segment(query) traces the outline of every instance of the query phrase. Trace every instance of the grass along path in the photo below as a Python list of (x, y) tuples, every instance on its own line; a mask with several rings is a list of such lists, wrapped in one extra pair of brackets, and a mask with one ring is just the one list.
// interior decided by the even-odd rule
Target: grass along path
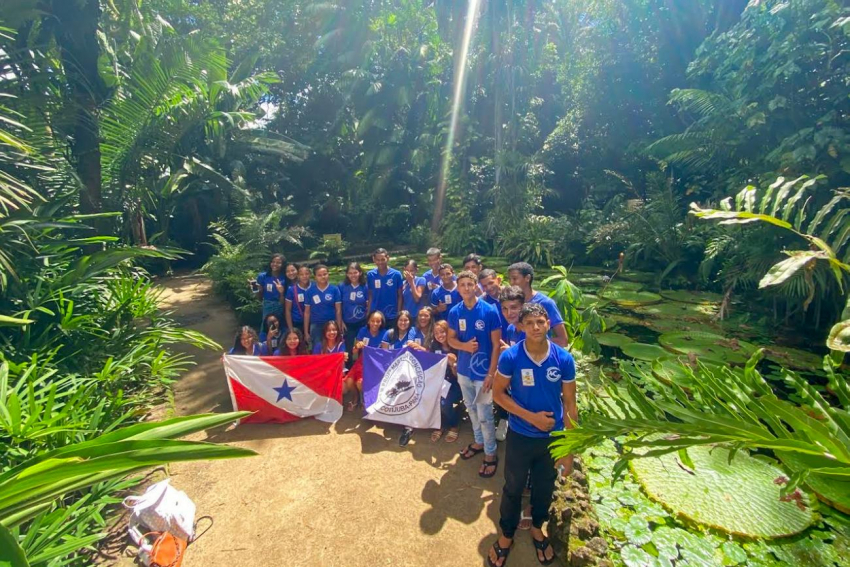
[[(457, 444), (431, 444), (428, 432), (417, 431), (407, 448), (397, 446), (399, 427), (377, 425), (348, 413), (334, 426), (311, 420), (284, 425), (246, 425), (231, 430), (209, 432), (209, 440), (251, 448), (261, 456), (229, 461), (186, 463), (170, 467), (174, 486), (187, 492), (197, 505), (198, 516), (212, 515), (213, 527), (188, 549), (184, 567), (279, 566), (458, 566), (481, 565), (496, 533), (499, 500), (503, 479), (502, 467), (493, 479), (478, 478), (479, 460), (461, 461), (456, 452), (471, 440), (471, 431), (465, 422)], [(164, 308), (173, 310), (183, 324), (203, 332), (224, 345), (232, 343), (237, 323), (231, 309), (212, 294), (208, 279), (192, 275), (165, 280)], [(195, 352), (198, 364), (175, 385), (174, 407), (178, 414), (230, 411), (231, 405), (218, 352)], [(528, 532), (520, 532), (508, 563), (513, 567), (538, 565)]]

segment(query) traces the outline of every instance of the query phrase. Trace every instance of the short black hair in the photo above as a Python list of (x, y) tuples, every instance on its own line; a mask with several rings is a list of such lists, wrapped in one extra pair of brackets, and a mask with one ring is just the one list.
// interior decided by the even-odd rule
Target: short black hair
[(379, 247), (374, 250), (372, 254), (372, 257), (382, 254), (389, 256), (388, 251), (384, 248)]
[(448, 269), (452, 270), (453, 273), (454, 271), (454, 269), (452, 265), (448, 263), (444, 263), (439, 266), (439, 270), (441, 273), (444, 269)]
[(517, 262), (508, 266), (508, 273), (515, 271), (520, 273), (523, 277), (527, 276), (531, 276), (529, 283), (533, 283), (534, 277), (534, 269), (529, 263), (525, 262)]
[(434, 247), (430, 248), (426, 251), (426, 256), (442, 256), (442, 252), (441, 249)]
[(521, 322), (528, 316), (542, 316), (549, 320), (549, 315), (545, 308), (541, 304), (533, 302), (525, 303), (522, 308), (519, 315), (519, 321)]
[(471, 279), (474, 283), (478, 284), (478, 278), (472, 271), (466, 270), (462, 270), (457, 276), (457, 280), (458, 282), (462, 279), (466, 278)]
[(416, 260), (412, 258), (408, 258), (403, 266), (406, 267), (413, 263), (414, 268), (418, 270), (418, 264)]
[(479, 280), (490, 277), (497, 277), (497, 275), (496, 271), (490, 268), (485, 268), (480, 272), (479, 276)]
[(479, 266), (482, 264), (482, 259), (480, 255), (473, 253), (471, 253), (464, 257), (462, 264), (465, 265), (469, 262), (473, 262)]
[(507, 286), (503, 288), (499, 296), (500, 303), (511, 301), (519, 301), (522, 306), (525, 302), (525, 297), (524, 293), (520, 287), (516, 286)]
[(328, 270), (328, 269), (327, 265), (322, 264), (318, 264), (313, 267), (313, 274), (316, 275), (319, 270), (323, 269)]

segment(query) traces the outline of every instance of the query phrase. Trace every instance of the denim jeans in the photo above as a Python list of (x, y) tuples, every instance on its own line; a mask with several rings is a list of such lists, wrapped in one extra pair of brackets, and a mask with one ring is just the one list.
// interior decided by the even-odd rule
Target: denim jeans
[(496, 455), (497, 449), (493, 409), (493, 403), (479, 404), (473, 404), (478, 392), (483, 388), (483, 381), (473, 381), (464, 375), (458, 375), (458, 380), (473, 430), (475, 443), (484, 445), (485, 455)]

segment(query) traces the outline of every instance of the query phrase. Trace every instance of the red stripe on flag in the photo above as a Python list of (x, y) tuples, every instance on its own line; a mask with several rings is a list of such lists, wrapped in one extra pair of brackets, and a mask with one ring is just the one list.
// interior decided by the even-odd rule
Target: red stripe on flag
[(322, 396), (342, 402), (343, 383), (342, 382), (344, 357), (342, 353), (322, 355), (308, 355), (284, 357), (277, 356), (265, 357), (258, 357), (264, 362), (285, 374), (294, 377), (302, 384)]
[(238, 381), (228, 376), (228, 379), (236, 406), (234, 409), (238, 411), (251, 411), (255, 413), (241, 420), (241, 423), (267, 423), (271, 422), (280, 423), (284, 423), (294, 421), (301, 419), (300, 417), (292, 414), (268, 402), (255, 394), (244, 386)]

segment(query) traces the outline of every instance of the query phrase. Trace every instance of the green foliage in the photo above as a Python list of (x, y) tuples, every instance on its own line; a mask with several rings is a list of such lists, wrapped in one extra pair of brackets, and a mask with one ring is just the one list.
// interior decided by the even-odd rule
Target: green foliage
[(596, 334), (603, 332), (605, 328), (605, 324), (594, 303), (589, 306), (583, 305), (583, 293), (579, 288), (570, 282), (568, 270), (562, 266), (553, 266), (552, 268), (557, 273), (544, 279), (540, 284), (542, 288), (554, 283), (554, 286), (550, 294), (562, 313), (571, 349), (584, 354), (600, 354), (600, 345), (596, 338)]
[(310, 253), (310, 258), (314, 259), (318, 258), (323, 259), (330, 265), (337, 265), (341, 263), (343, 254), (350, 244), (342, 239), (331, 239), (325, 238), (321, 244)]

